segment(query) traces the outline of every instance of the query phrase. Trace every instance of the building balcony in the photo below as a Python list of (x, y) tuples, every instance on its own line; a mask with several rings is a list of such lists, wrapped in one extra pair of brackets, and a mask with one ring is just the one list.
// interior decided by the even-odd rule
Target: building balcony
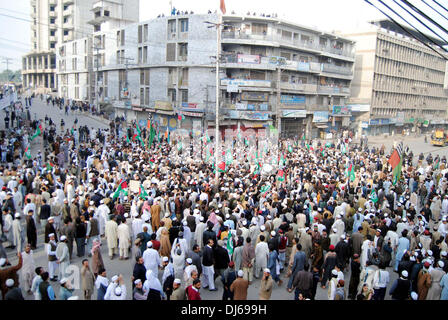
[(240, 87), (252, 87), (267, 88), (271, 88), (272, 84), (272, 81), (268, 80), (257, 80), (237, 79), (221, 79), (221, 86), (225, 86), (232, 85)]
[(281, 90), (287, 90), (303, 92), (316, 94), (317, 90), (317, 84), (308, 84), (292, 83), (282, 82), (281, 85)]
[(63, 17), (68, 16), (73, 14), (73, 6), (72, 6), (67, 7), (63, 12), (63, 16), (65, 16)]
[(67, 21), (69, 22), (63, 23), (63, 29), (72, 29), (74, 28), (73, 23), (72, 21)]
[(74, 2), (74, 0), (62, 0), (62, 4), (65, 5), (73, 4)]
[(318, 86), (317, 91), (320, 94), (339, 94), (346, 95), (350, 94), (350, 88), (348, 87), (329, 86), (328, 86)]
[(351, 68), (344, 67), (340, 66), (337, 66), (333, 64), (324, 63), (323, 65), (322, 63), (322, 72), (332, 73), (344, 75), (352, 75), (353, 73)]

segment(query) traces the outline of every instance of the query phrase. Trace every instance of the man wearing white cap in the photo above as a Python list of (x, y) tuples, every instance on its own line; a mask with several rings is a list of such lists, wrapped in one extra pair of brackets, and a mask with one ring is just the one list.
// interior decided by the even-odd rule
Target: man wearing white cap
[(134, 281), (134, 285), (135, 285), (133, 292), (133, 300), (147, 300), (147, 296), (146, 292), (143, 288), (143, 284), (141, 280), (142, 279), (138, 279)]
[(131, 237), (129, 228), (127, 224), (123, 220), (117, 228), (117, 236), (119, 243), (119, 259), (121, 260), (125, 260), (129, 259), (128, 254), (131, 243)]
[(49, 241), (46, 245), (46, 252), (48, 260), (48, 266), (49, 276), (51, 281), (55, 281), (56, 277), (56, 270), (58, 266), (57, 260), (56, 253), (57, 244), (55, 240), (55, 234), (51, 233), (53, 234), (49, 234)]
[(14, 287), (15, 282), (14, 281), (13, 279), (7, 279), (5, 283), (8, 290), (5, 296), (4, 295), (4, 300), (8, 300), (19, 301), (24, 300), (21, 290), (19, 287)]
[(59, 267), (59, 279), (65, 278), (66, 274), (66, 270), (70, 264), (69, 251), (67, 244), (67, 239), (65, 235), (61, 236), (60, 241), (57, 245), (56, 250), (56, 257), (58, 261)]
[(243, 278), (244, 276), (244, 272), (243, 270), (239, 270), (237, 274), (237, 279), (232, 283), (230, 287), (230, 291), (233, 292), (234, 296), (233, 300), (247, 300), (247, 294), (249, 285), (249, 281)]
[(107, 240), (108, 251), (109, 257), (112, 260), (117, 252), (118, 240), (118, 236), (117, 232), (118, 226), (116, 222), (116, 216), (114, 215), (110, 215), (110, 220), (106, 222), (105, 231), (105, 236)]
[(200, 250), (202, 250), (203, 246), (203, 234), (205, 230), (207, 227), (206, 223), (204, 223), (204, 217), (202, 216), (199, 217), (199, 222), (197, 223), (195, 232), (194, 237), (194, 243), (198, 245)]
[(100, 234), (102, 237), (105, 233), (105, 227), (106, 223), (109, 219), (110, 210), (108, 206), (105, 203), (104, 205), (104, 200), (102, 200), (100, 201), (100, 205), (98, 208), (96, 213), (97, 213), (99, 225), (100, 233)]
[(14, 237), (13, 239), (13, 243), (16, 248), (17, 252), (21, 252), (23, 250), (23, 246), (25, 241), (25, 230), (22, 225), (21, 222), (21, 215), (18, 211), (13, 218), (15, 218), (12, 223), (12, 229)]
[(268, 259), (269, 255), (269, 250), (267, 242), (265, 241), (265, 237), (264, 235), (260, 235), (260, 241), (255, 247), (255, 263), (254, 276), (257, 280), (258, 279), (260, 274), (260, 270), (264, 270), (267, 266)]
[(185, 300), (185, 290), (182, 288), (180, 279), (176, 278), (173, 282), (173, 291), (170, 297), (170, 300)]
[(269, 300), (271, 296), (274, 282), (270, 274), (270, 269), (264, 267), (263, 272), (263, 276), (261, 280), (261, 282), (259, 294), (259, 299), (262, 300)]
[(24, 289), (28, 294), (32, 293), (30, 289), (31, 289), (33, 279), (35, 271), (35, 267), (36, 268), (32, 250), (29, 244), (27, 244), (24, 251), (22, 252), (22, 256), (23, 262), (21, 271), (22, 279), (24, 285)]
[(188, 225), (187, 221), (184, 221), (183, 224), (183, 237), (185, 240), (187, 244), (189, 250), (191, 248), (193, 244), (192, 243), (192, 233), (189, 226)]
[(198, 272), (196, 265), (193, 264), (193, 260), (191, 258), (187, 258), (186, 261), (186, 266), (184, 270), (183, 279), (184, 277), (184, 282), (186, 283), (191, 276), (191, 273), (194, 271)]
[(126, 286), (124, 285), (124, 281), (122, 275), (118, 276), (117, 277), (116, 275), (112, 277), (111, 282), (108, 287), (105, 295), (104, 296), (104, 300), (126, 300)]
[(148, 240), (147, 245), (147, 249), (144, 251), (142, 256), (144, 261), (144, 265), (147, 271), (148, 270), (152, 270), (153, 274), (156, 275), (158, 274), (158, 270), (161, 263), (160, 257), (158, 253), (155, 249), (152, 248), (152, 242)]

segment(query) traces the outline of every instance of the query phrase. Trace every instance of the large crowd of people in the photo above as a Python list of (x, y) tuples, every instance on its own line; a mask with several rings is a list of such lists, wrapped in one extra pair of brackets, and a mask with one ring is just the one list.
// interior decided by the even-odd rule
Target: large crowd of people
[[(278, 146), (265, 138), (236, 134), (223, 148), (222, 162), (214, 163), (214, 142), (207, 135), (183, 138), (160, 131), (152, 134), (151, 124), (144, 130), (134, 123), (127, 128), (121, 121), (112, 122), (110, 128), (91, 132), (76, 121), (72, 126), (59, 130), (51, 118), (18, 129), (21, 142), (12, 161), (2, 161), (0, 172), (0, 199), (2, 206), (0, 260), (0, 285), (3, 300), (34, 299), (38, 300), (73, 299), (124, 300), (201, 300), (201, 292), (221, 290), (223, 300), (270, 299), (280, 290), (286, 290), (296, 300), (316, 299), (317, 290), (326, 289), (328, 300), (382, 300), (388, 297), (395, 300), (448, 300), (448, 222), (448, 171), (445, 159), (431, 159), (431, 164), (420, 158), (416, 159), (407, 147), (395, 146), (401, 151), (400, 173), (392, 169), (389, 160), (394, 149), (359, 147), (347, 136), (328, 143), (304, 138), (281, 140)], [(74, 286), (69, 277), (75, 254), (79, 259), (82, 296), (73, 296)], [(44, 153), (29, 155), (30, 140), (39, 129), (38, 139), (43, 139)], [(108, 274), (108, 263), (115, 258), (131, 276)], [(43, 242), (48, 264), (37, 266), (32, 252)], [(260, 281), (258, 297), (248, 297), (248, 290), (255, 281)], [(8, 248), (17, 252), (18, 263), (12, 266), (6, 253)], [(2, 138), (8, 143), (18, 133), (9, 129)], [(101, 246), (106, 246), (108, 257), (102, 257)], [(392, 282), (392, 273), (397, 273), (397, 279)]]

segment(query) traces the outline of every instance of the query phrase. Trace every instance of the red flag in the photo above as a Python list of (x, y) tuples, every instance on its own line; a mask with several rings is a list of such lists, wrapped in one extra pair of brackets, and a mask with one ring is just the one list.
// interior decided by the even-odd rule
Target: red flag
[(151, 127), (151, 121), (149, 120), (147, 120), (147, 128), (150, 129)]
[(124, 179), (120, 184), (122, 188), (123, 189), (129, 188), (128, 187), (127, 183)]
[(225, 172), (226, 165), (224, 161), (223, 160), (220, 164), (219, 162), (218, 168), (220, 172)]
[(393, 169), (398, 165), (400, 161), (400, 157), (397, 150), (395, 148), (391, 156), (388, 161), (388, 163), (392, 166), (392, 170)]
[(135, 140), (138, 135), (136, 134), (134, 134), (132, 138), (132, 140)]
[(220, 9), (223, 14), (226, 14), (226, 11), (225, 0), (220, 0)]

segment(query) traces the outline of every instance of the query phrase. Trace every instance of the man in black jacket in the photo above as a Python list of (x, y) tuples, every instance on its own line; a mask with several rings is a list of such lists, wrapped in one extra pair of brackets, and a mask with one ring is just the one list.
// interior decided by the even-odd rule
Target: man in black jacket
[(212, 230), (214, 225), (213, 224), (212, 222), (208, 221), (207, 225), (208, 229), (203, 233), (203, 245), (205, 246), (208, 242), (209, 239), (213, 240), (213, 245), (215, 244), (217, 240), (216, 237), (216, 232)]
[(53, 217), (49, 217), (47, 220), (47, 224), (45, 226), (44, 238), (44, 242), (47, 243), (49, 242), (49, 234), (52, 234), (52, 232), (55, 236), (55, 241), (57, 242), (58, 240), (56, 231), (54, 227), (54, 219)]
[(224, 248), (224, 241), (222, 240), (218, 240), (218, 245), (215, 247), (214, 252), (215, 263), (214, 266), (215, 271), (215, 275), (214, 277), (222, 276), (224, 272), (228, 266), (229, 261), (230, 263), (229, 255), (228, 251)]
[(222, 300), (233, 300), (233, 296), (234, 294), (230, 289), (231, 284), (236, 280), (236, 273), (234, 267), (234, 262), (232, 261), (228, 263), (228, 268), (226, 269), (221, 277), (221, 279), (223, 283), (223, 287), (224, 287)]
[(202, 262), (203, 268), (203, 288), (205, 288), (209, 287), (210, 291), (218, 291), (215, 287), (214, 280), (214, 253), (212, 248), (214, 244), (214, 240), (210, 239), (208, 239), (207, 245), (204, 247), (203, 252)]
[(47, 220), (51, 215), (51, 208), (49, 204), (48, 206), (46, 199), (42, 199), (42, 201), (43, 205), (41, 206), (40, 217), (40, 222), (42, 226), (45, 226), (47, 222)]

